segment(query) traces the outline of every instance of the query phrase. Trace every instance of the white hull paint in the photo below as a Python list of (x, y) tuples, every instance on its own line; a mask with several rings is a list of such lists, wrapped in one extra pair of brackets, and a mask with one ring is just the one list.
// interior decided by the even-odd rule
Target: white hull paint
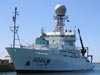
[[(83, 70), (90, 70), (94, 68), (94, 64), (93, 63), (87, 62), (88, 61), (84, 58), (67, 57), (61, 56), (60, 55), (56, 55), (54, 54), (49, 51), (46, 51), (45, 53), (45, 50), (44, 50), (45, 54), (39, 53), (40, 50), (36, 51), (38, 50), (31, 49), (17, 48), (7, 48), (7, 50), (11, 57), (15, 66), (16, 70), (20, 70), (19, 71), (23, 70), (27, 70), (40, 71), (44, 71), (42, 70), (47, 71), (68, 71)], [(27, 64), (26, 66), (27, 62), (29, 62), (28, 65)]]

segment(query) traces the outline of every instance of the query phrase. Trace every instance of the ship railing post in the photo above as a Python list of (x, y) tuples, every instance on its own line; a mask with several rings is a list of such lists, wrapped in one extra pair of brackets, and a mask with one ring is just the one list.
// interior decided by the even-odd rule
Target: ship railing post
[(89, 54), (89, 48), (87, 47), (85, 47), (87, 54), (87, 58)]
[(87, 58), (91, 57), (90, 58), (90, 62), (92, 63), (93, 59), (93, 55), (89, 55), (89, 49), (90, 48), (86, 47), (85, 48), (87, 52)]
[(93, 55), (88, 55), (88, 59), (90, 57), (91, 58), (90, 61), (92, 64), (93, 60)]

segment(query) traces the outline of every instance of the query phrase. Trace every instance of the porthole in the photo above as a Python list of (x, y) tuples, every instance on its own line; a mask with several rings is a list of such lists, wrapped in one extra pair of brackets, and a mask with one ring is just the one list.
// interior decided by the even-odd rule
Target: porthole
[(30, 61), (27, 61), (26, 64), (26, 66), (29, 66), (30, 65)]

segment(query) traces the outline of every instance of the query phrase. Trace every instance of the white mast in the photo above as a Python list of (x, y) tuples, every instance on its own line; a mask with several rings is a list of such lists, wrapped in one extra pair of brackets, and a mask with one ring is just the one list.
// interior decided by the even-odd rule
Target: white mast
[(65, 20), (65, 19), (69, 18), (65, 16), (66, 10), (67, 10), (65, 6), (61, 4), (59, 4), (55, 7), (55, 12), (56, 14), (55, 18), (56, 22), (56, 27), (54, 31), (57, 32), (64, 33), (64, 28), (65, 22), (64, 24)]
[(16, 33), (19, 40), (19, 38), (17, 33), (18, 29), (18, 26), (16, 26), (16, 16), (18, 15), (17, 8), (16, 6), (15, 8), (15, 12), (13, 13), (15, 13), (13, 17), (12, 16), (14, 24), (13, 31), (13, 49), (15, 46), (16, 35)]

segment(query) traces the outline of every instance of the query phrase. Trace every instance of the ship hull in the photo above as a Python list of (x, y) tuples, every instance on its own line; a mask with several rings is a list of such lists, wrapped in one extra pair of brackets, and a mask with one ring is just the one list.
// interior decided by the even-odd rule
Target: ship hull
[(54, 53), (49, 51), (50, 50), (37, 50), (33, 49), (19, 48), (6, 48), (10, 56), (13, 61), (15, 68), (18, 73), (33, 72), (57, 72), (72, 71), (76, 71), (91, 70), (93, 69), (95, 65), (94, 64), (87, 61), (86, 59), (82, 58), (74, 57), (70, 57), (58, 55)]

